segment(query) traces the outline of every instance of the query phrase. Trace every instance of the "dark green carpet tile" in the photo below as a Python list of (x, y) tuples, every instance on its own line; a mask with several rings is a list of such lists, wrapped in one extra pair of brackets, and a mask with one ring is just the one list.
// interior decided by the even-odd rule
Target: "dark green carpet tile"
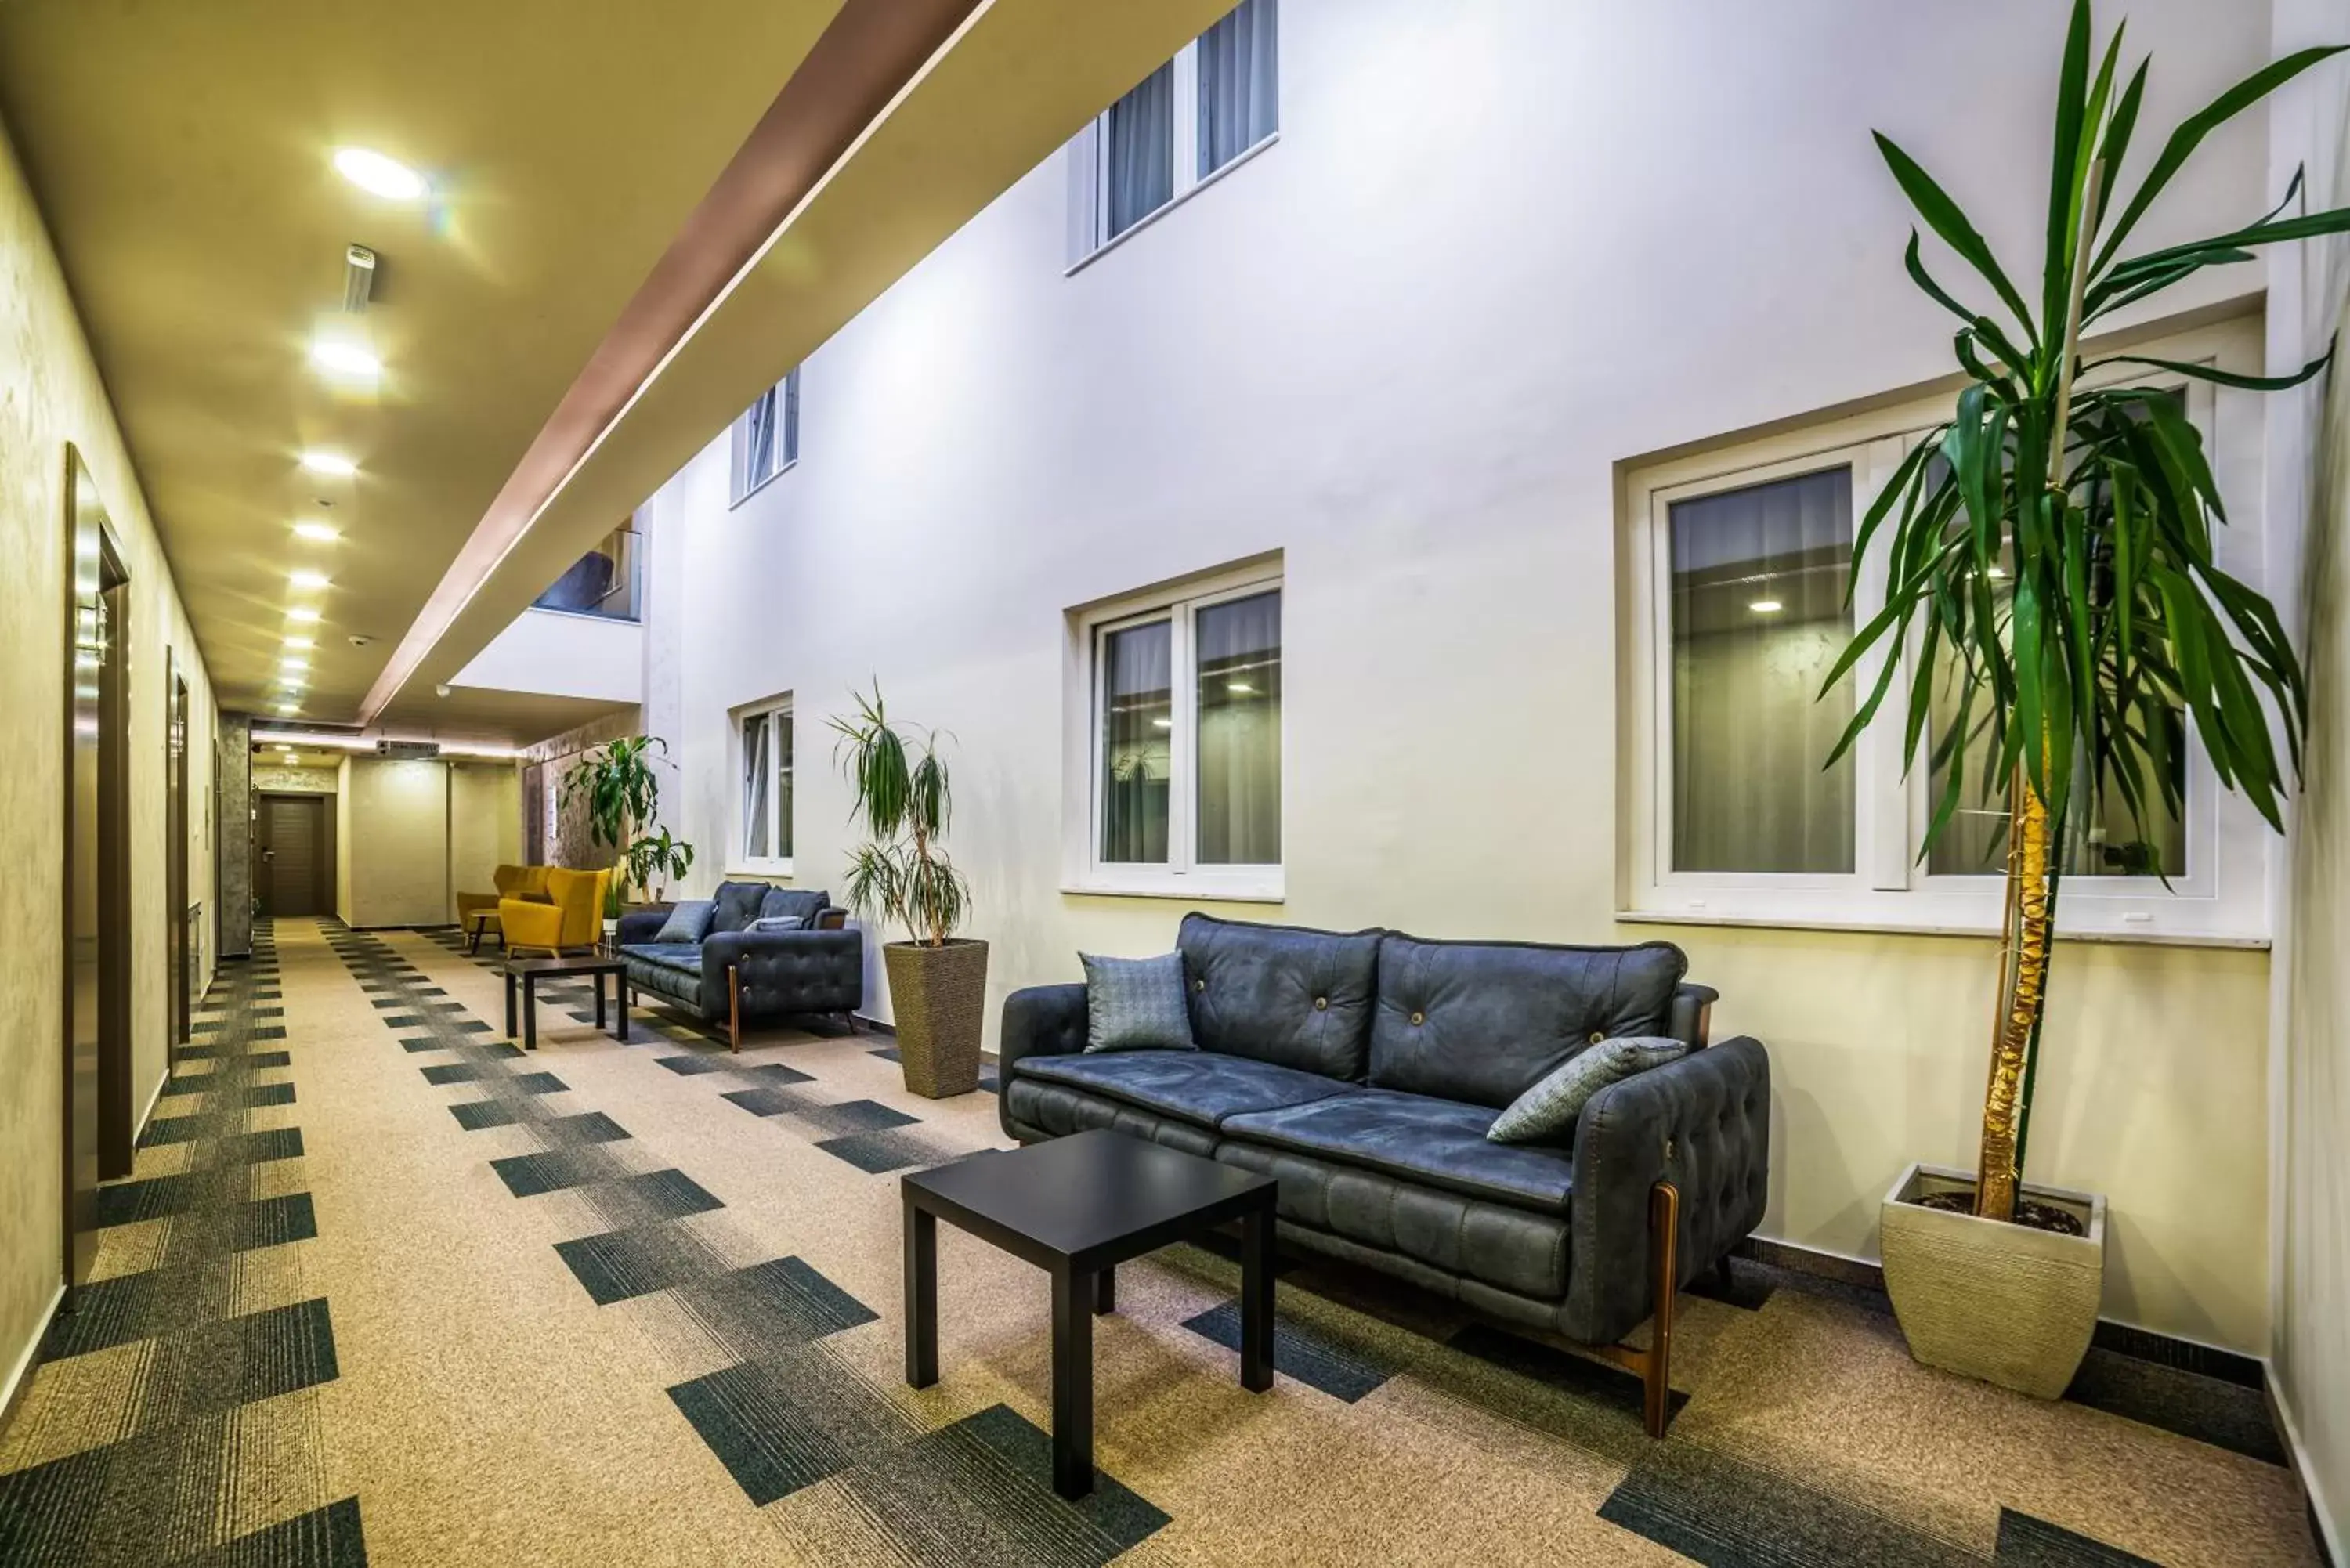
[(234, 1260), (220, 1256), (193, 1264), (143, 1272), (95, 1282), (77, 1289), (72, 1310), (54, 1315), (38, 1351), (42, 1362), (55, 1361), (173, 1332), (229, 1316), (235, 1301), (237, 1272)]
[[(1351, 1345), (1338, 1342), (1295, 1320), (1278, 1318), (1274, 1360), (1277, 1372), (1347, 1403), (1355, 1403), (1383, 1386), (1401, 1367), (1369, 1345)], [(1241, 1319), (1238, 1303), (1226, 1302), (1184, 1321), (1183, 1327), (1238, 1355), (1242, 1345)]]
[[(1455, 1333), (1448, 1342), (1451, 1348), (1572, 1396), (1588, 1404), (1616, 1407), (1634, 1415), (1641, 1411), (1643, 1395), (1639, 1379), (1630, 1372), (1523, 1337), (1483, 1323), (1472, 1323)], [(1669, 1397), (1669, 1418), (1688, 1403), (1689, 1395), (1675, 1389)]]
[(721, 1090), (721, 1097), (743, 1110), (782, 1125), (819, 1149), (873, 1175), (942, 1163), (969, 1151), (949, 1146), (925, 1132), (905, 1130), (920, 1127), (920, 1118), (869, 1099), (833, 1101), (817, 1097), (813, 1076), (782, 1064), (745, 1064), (733, 1054), (714, 1053), (656, 1057), (657, 1064), (680, 1076), (712, 1079), (720, 1084), (743, 1085)]
[(2277, 1466), (2289, 1461), (2261, 1392), (2232, 1382), (2106, 1350), (2092, 1348), (2064, 1395), (2065, 1400), (2156, 1427)]
[(738, 1360), (752, 1360), (780, 1344), (798, 1344), (875, 1320), (877, 1314), (795, 1255), (687, 1282), (675, 1290), (676, 1300), (713, 1342)]
[(1994, 1562), (2002, 1568), (2159, 1568), (2150, 1561), (2026, 1514), (2002, 1508)]
[(1599, 1517), (1713, 1568), (1982, 1568), (1980, 1553), (1920, 1532), (1905, 1524), (1718, 1454), (1669, 1438), (1652, 1445), (1599, 1509)]
[(668, 1389), (670, 1397), (754, 1506), (763, 1506), (851, 1468), (857, 1461), (855, 1452), (839, 1441), (817, 1415), (806, 1408), (791, 1370), (743, 1363)]
[(605, 1305), (664, 1290), (724, 1272), (716, 1251), (681, 1226), (657, 1223), (630, 1231), (614, 1231), (556, 1243), (555, 1250), (598, 1305)]
[(184, 1560), (177, 1568), (365, 1568), (367, 1559), (357, 1498), (348, 1498), (246, 1535)]
[[(1000, 1092), (1000, 1081), (997, 1067), (993, 1064), (983, 1061), (980, 1066), (977, 1086), (982, 1093), (996, 1094)], [(872, 1048), (868, 1054), (893, 1064), (902, 1064), (901, 1050), (894, 1045)]]

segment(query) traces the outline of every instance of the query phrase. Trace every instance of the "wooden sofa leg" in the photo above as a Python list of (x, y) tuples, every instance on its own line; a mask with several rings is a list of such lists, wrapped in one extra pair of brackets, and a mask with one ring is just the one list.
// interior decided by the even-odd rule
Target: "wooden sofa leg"
[(739, 1054), (741, 1028), (740, 1020), (739, 977), (737, 967), (730, 964), (727, 971), (727, 978), (729, 999), (729, 1033), (730, 1051)]
[(1652, 1186), (1650, 1202), (1651, 1253), (1655, 1272), (1652, 1287), (1654, 1309), (1650, 1344), (1642, 1367), (1645, 1428), (1650, 1439), (1661, 1439), (1666, 1432), (1670, 1399), (1669, 1371), (1678, 1282), (1678, 1247), (1679, 1192), (1671, 1183), (1660, 1181)]

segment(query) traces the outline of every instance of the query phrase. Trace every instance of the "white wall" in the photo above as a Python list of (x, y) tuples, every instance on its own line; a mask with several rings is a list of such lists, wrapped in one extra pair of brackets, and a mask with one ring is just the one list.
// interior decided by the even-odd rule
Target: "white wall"
[(450, 764), (435, 760), (386, 760), (353, 756), (343, 761), (337, 822), (338, 918), (354, 929), (444, 924), (452, 919), (450, 842)]
[[(1626, 941), (1661, 933), (1616, 920), (1617, 466), (1630, 459), (1920, 383), (1947, 371), (1950, 327), (1900, 269), (1910, 218), (1867, 135), (1881, 127), (1932, 167), (2022, 273), (2036, 272), (2046, 132), (2064, 11), (2042, 0), (1935, 5), (1559, 5), (1553, 0), (1284, 0), (1280, 143), (1075, 275), (1065, 276), (1066, 173), (1056, 157), (1013, 189), (812, 358), (804, 373), (799, 466), (730, 512), (723, 434), (652, 500), (654, 613), (647, 722), (679, 747), (683, 778), (664, 805), (714, 883), (733, 819), (726, 708), (790, 690), (799, 714), (798, 882), (837, 888), (848, 803), (822, 722), (878, 675), (895, 713), (951, 732), (958, 790), (954, 850), (972, 878), (995, 991), (1077, 974), (1076, 950), (1164, 951), (1184, 903), (1062, 893), (1062, 654), (1067, 608), (1268, 551), (1284, 552), (1289, 764), (1285, 904), (1232, 912), (1333, 926), (1392, 925), (1435, 935)], [(2109, 1315), (2258, 1352), (2268, 1341), (2266, 960), (2257, 951), (2070, 948), (2054, 987), (2033, 1175), (2109, 1193), (2116, 1215)], [(1674, 928), (1699, 977), (1725, 989), (1717, 1025), (1764, 1038), (1777, 1075), (1771, 1235), (1871, 1254), (1877, 1199), (1908, 1158), (1964, 1158), (1979, 1111), (1994, 950), (1987, 941)], [(2145, 0), (2131, 7), (2130, 42), (2158, 56), (2142, 122), (2148, 140), (2266, 57), (2267, 7)], [(2268, 177), (2258, 121), (2220, 134), (2141, 231), (2152, 246), (2261, 212)], [(2240, 267), (2178, 307), (2259, 285)], [(877, 961), (868, 1008), (887, 1008)]]
[(631, 703), (640, 701), (644, 661), (643, 633), (639, 623), (574, 614), (527, 608), (450, 681), (454, 688), (480, 688)]

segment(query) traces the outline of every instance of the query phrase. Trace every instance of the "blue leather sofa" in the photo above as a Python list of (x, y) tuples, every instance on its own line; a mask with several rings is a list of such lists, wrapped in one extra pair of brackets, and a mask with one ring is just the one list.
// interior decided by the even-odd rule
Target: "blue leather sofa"
[[(827, 893), (745, 882), (723, 882), (715, 892), (712, 924), (702, 943), (658, 945), (651, 940), (669, 918), (666, 910), (622, 914), (615, 936), (629, 985), (639, 994), (653, 993), (678, 1004), (706, 1023), (726, 1021), (731, 1046), (737, 1050), (745, 1021), (773, 1021), (791, 1016), (837, 1013), (847, 1022), (863, 1002), (864, 961), (861, 931), (846, 928), (847, 911), (831, 904)], [(806, 922), (801, 929), (763, 933), (746, 929), (758, 918), (795, 915)]]
[[(1686, 956), (1669, 942), (1615, 948), (1426, 940), (1378, 929), (1351, 934), (1229, 921), (1192, 913), (1179, 932), (1197, 1050), (1084, 1054), (1087, 1012), (1083, 984), (1030, 987), (1007, 998), (1001, 1033), (999, 1114), (1005, 1132), (1024, 1142), (1107, 1127), (1278, 1178), (1282, 1243), (1373, 1268), (1445, 1295), (1499, 1323), (1557, 1334), (1641, 1376), (1651, 1436), (1666, 1423), (1673, 1293), (1721, 1260), (1761, 1222), (1767, 1196), (1770, 1081), (1766, 1051), (1752, 1037), (1708, 1044), (1711, 989), (1685, 982)], [(1502, 1107), (1577, 1052), (1606, 1037), (1674, 1034), (1698, 1047), (1686, 1056), (1598, 1092), (1570, 1138), (1555, 1147), (1496, 1145), (1484, 1137)], [(1617, 1343), (1653, 1316), (1648, 1345), (1637, 1349)]]

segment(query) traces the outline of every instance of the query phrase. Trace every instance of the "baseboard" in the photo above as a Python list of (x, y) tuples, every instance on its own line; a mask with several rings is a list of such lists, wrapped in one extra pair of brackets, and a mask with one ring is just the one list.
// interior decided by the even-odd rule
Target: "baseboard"
[(2295, 1471), (2306, 1501), (2313, 1540), (2328, 1568), (2350, 1563), (2338, 1515), (2320, 1486), (2319, 1472), (2303, 1445), (2293, 1407), (2272, 1376), (2264, 1386), (2270, 1411)]
[(7, 1374), (5, 1384), (0, 1384), (0, 1434), (4, 1434), (16, 1415), (29, 1384), (39, 1347), (64, 1299), (65, 1288), (61, 1280), (27, 1342), (16, 1358)]
[(860, 1012), (853, 1012), (851, 1015), (858, 1025), (865, 1031), (895, 1038), (897, 1033), (894, 1024), (870, 1016)]
[(168, 1062), (164, 1073), (160, 1076), (144, 1109), (135, 1126), (132, 1143), (134, 1154), (146, 1132), (162, 1095), (171, 1081), (172, 1074)]

